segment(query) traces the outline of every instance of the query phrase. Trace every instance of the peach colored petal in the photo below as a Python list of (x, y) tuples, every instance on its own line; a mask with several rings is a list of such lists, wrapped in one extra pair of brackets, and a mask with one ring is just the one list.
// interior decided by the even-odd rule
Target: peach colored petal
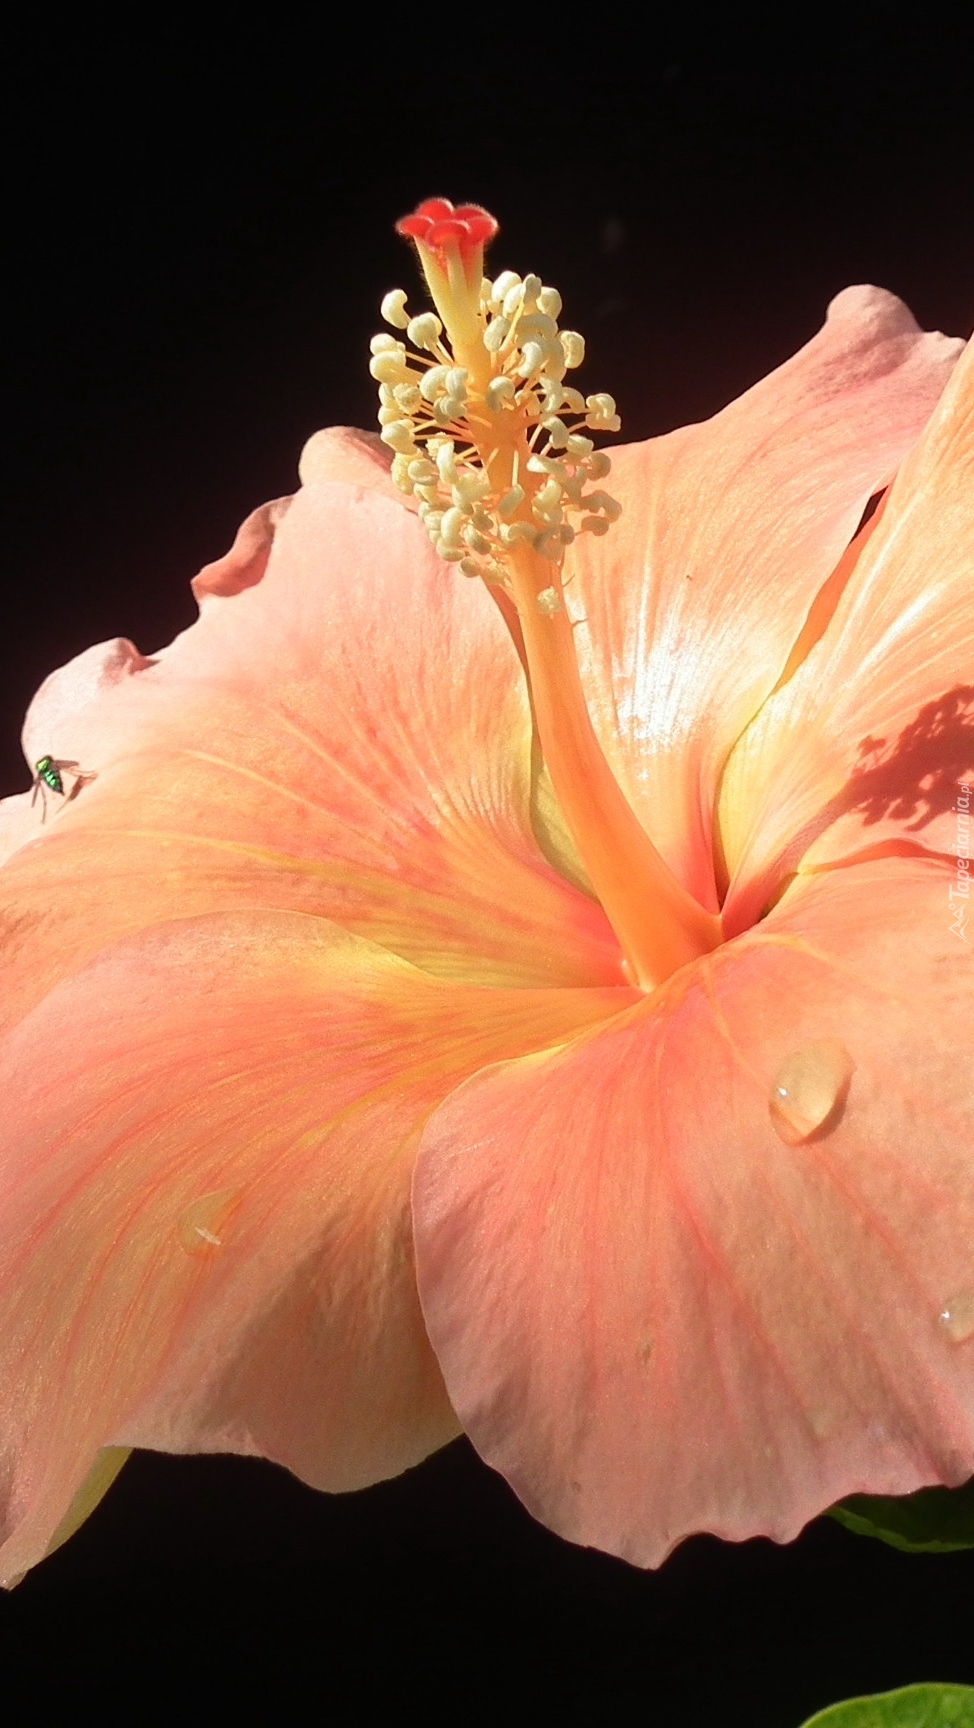
[(707, 423), (615, 452), (607, 489), (623, 503), (623, 517), (603, 541), (584, 536), (576, 544), (572, 606), (588, 623), (576, 630), (586, 688), (603, 747), (648, 832), (678, 875), (709, 910), (717, 907), (710, 837), (715, 796), (727, 752), (779, 679), (815, 597), (853, 535), (869, 497), (888, 483), (940, 396), (962, 343), (920, 332), (903, 303), (878, 288), (850, 288), (833, 300), (823, 330), (802, 351)]
[(118, 944), (50, 994), (0, 1045), (6, 1150), (0, 1180), (0, 1418), (7, 1538), (2, 1571), (9, 1582), (41, 1557), (101, 1448), (139, 1445), (177, 1451), (224, 1450), (273, 1457), (318, 1487), (346, 1490), (400, 1471), (458, 1432), (422, 1325), (413, 1280), (409, 1216), (410, 1170), (421, 1123), (457, 1082), (485, 1064), (562, 1039), (605, 1015), (632, 992), (496, 990), (446, 984), (315, 918), (240, 913), (164, 925)]
[(331, 427), (316, 431), (304, 446), (299, 463), (299, 474), (303, 486), (331, 482), (342, 482), (380, 493), (396, 503), (400, 508), (415, 511), (416, 501), (397, 490), (391, 479), (392, 452), (375, 433), (349, 427)]
[(59, 742), (70, 738), (87, 711), (128, 681), (156, 664), (153, 659), (145, 656), (127, 639), (119, 638), (92, 646), (44, 680), (32, 700), (22, 728), (22, 747), (30, 765), (45, 754), (63, 755)]
[(91, 778), (70, 801), (56, 802), (44, 826), (35, 811), (35, 842), (19, 847), (0, 872), (0, 914), (6, 938), (2, 1023), (9, 1024), (51, 984), (119, 935), (163, 919), (243, 908), (307, 912), (330, 918), (443, 976), (526, 986), (619, 983), (619, 949), (600, 908), (547, 863), (531, 829), (531, 719), (519, 662), (490, 596), (442, 566), (418, 523), (380, 496), (336, 484), (303, 490), (279, 526), (265, 577), (227, 598), (208, 593), (199, 622), (137, 671), (119, 645), (106, 645), (104, 676), (95, 651), (47, 682), (25, 727), (33, 749), (76, 760)]
[[(974, 1472), (974, 1141), (972, 953), (949, 933), (948, 873), (932, 862), (884, 860), (806, 883), (760, 927), (679, 974), (642, 1005), (557, 1053), (529, 1057), (475, 1077), (441, 1107), (424, 1131), (414, 1183), (417, 1271), (426, 1324), (455, 1410), (477, 1448), (508, 1478), (533, 1513), (566, 1537), (653, 1566), (690, 1532), (790, 1540), (807, 1520), (850, 1491), (903, 1495), (925, 1483), (959, 1483)], [(788, 1144), (771, 1122), (775, 1080), (813, 1062), (837, 1076), (834, 1110), (807, 1141)]]
[(951, 855), (958, 847), (957, 796), (961, 780), (974, 781), (974, 610), (970, 600), (974, 561), (974, 344), (969, 346), (927, 428), (894, 482), (875, 532), (864, 547), (826, 631), (788, 682), (773, 696), (732, 755), (721, 794), (719, 821), (732, 878), (724, 913), (730, 931), (750, 923), (790, 870), (815, 868), (877, 848), (913, 847)]
[[(415, 509), (415, 500), (405, 498), (395, 488), (390, 477), (391, 453), (377, 435), (349, 427), (329, 427), (316, 432), (307, 442), (300, 458), (299, 471), (302, 484), (340, 482), (376, 491), (406, 508)], [(294, 499), (289, 495), (258, 507), (242, 524), (228, 553), (203, 568), (192, 582), (193, 593), (201, 604), (206, 594), (231, 595), (262, 580), (277, 529)]]
[(232, 547), (223, 557), (203, 567), (191, 583), (195, 598), (201, 604), (205, 595), (230, 596), (260, 581), (265, 573), (278, 526), (283, 520), (292, 501), (292, 497), (283, 497), (260, 506), (247, 517), (237, 532)]

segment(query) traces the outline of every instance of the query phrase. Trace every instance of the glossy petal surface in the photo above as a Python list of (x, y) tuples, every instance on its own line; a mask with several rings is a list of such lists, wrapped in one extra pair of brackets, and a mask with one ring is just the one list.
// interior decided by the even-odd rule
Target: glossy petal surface
[(443, 983), (320, 920), (292, 914), (239, 914), (164, 925), (118, 944), (57, 988), (0, 1045), (6, 1152), (0, 1192), (0, 1402), (7, 1533), (2, 1575), (9, 1581), (39, 1559), (100, 1447), (139, 1445), (179, 1451), (226, 1450), (271, 1456), (320, 1488), (350, 1489), (402, 1470), (458, 1432), (420, 1319), (412, 1266), (408, 1189), (418, 1133), (429, 1112), (458, 1082), (488, 1063), (562, 1039), (612, 1011), (615, 991), (494, 990)]
[(604, 540), (578, 540), (571, 605), (589, 624), (576, 630), (584, 682), (604, 751), (648, 832), (685, 885), (712, 911), (718, 906), (712, 852), (713, 809), (721, 772), (733, 742), (777, 683), (819, 589), (840, 559), (871, 495), (887, 484), (922, 428), (943, 389), (962, 344), (937, 334), (923, 335), (900, 300), (875, 288), (854, 288), (836, 297), (822, 331), (802, 351), (708, 422), (614, 452), (608, 488), (623, 504), (623, 517)]
[[(121, 643), (90, 651), (45, 684), (25, 724), (26, 749), (76, 759), (93, 778), (42, 823), (35, 808), (32, 841), (13, 853), (0, 876), (0, 916), (6, 935), (7, 972), (2, 1013), (8, 1025), (53, 982), (120, 935), (166, 918), (257, 907), (325, 916), (438, 974), (481, 984), (566, 985), (620, 982), (618, 946), (598, 905), (563, 879), (542, 855), (531, 828), (531, 719), (519, 663), (497, 610), (485, 592), (448, 574), (415, 521), (385, 498), (335, 484), (303, 490), (279, 524), (264, 576), (224, 598), (208, 592), (199, 622), (151, 661)], [(22, 840), (29, 798), (15, 804)]]
[(734, 753), (721, 791), (721, 828), (733, 881), (724, 913), (729, 930), (743, 928), (757, 916), (769, 891), (797, 864), (806, 870), (885, 845), (954, 854), (958, 835), (956, 803), (960, 782), (974, 780), (974, 608), (970, 603), (974, 556), (974, 344), (969, 346), (932, 418), (894, 482), (879, 521), (850, 575), (828, 628), (790, 680), (773, 697)]
[[(687, 1534), (704, 1529), (733, 1540), (763, 1534), (787, 1541), (819, 1511), (851, 1491), (901, 1494), (927, 1483), (957, 1484), (974, 1472), (974, 1337), (952, 1336), (939, 1316), (974, 1285), (974, 1124), (971, 954), (948, 933), (947, 874), (934, 864), (889, 859), (805, 883), (757, 929), (682, 972), (637, 1008), (558, 1053), (521, 1060), (475, 1078), (443, 1105), (424, 1133), (414, 1190), (419, 1281), (426, 1321), (455, 1410), (483, 1456), (506, 1475), (532, 1512), (566, 1537), (653, 1565)], [(833, 1118), (803, 1144), (786, 1144), (774, 1129), (768, 1103), (784, 1060), (835, 1037), (847, 1047), (855, 1072)]]

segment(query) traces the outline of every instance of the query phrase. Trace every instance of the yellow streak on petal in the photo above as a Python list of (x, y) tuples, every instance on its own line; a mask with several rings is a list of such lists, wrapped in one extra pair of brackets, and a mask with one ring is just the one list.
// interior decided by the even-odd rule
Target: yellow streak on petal
[(45, 1552), (45, 1559), (70, 1539), (88, 1518), (110, 1489), (131, 1454), (132, 1447), (102, 1447), (98, 1452), (94, 1462), (82, 1484), (73, 1497), (67, 1511), (52, 1536)]

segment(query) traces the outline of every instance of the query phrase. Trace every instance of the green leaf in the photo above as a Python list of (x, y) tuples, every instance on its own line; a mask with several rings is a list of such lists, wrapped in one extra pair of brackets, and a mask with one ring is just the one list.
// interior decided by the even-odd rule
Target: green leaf
[(882, 1694), (844, 1701), (818, 1713), (804, 1724), (802, 1728), (974, 1728), (974, 1687), (932, 1683), (917, 1685)]
[(901, 1498), (854, 1495), (832, 1507), (829, 1514), (855, 1533), (875, 1537), (899, 1549), (910, 1552), (944, 1553), (974, 1547), (974, 1481), (973, 1477), (967, 1484), (957, 1489), (929, 1488)]

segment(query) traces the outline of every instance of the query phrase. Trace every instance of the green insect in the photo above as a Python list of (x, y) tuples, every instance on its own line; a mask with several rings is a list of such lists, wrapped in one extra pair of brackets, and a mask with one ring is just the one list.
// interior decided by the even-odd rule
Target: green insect
[(62, 771), (77, 771), (79, 766), (75, 760), (55, 759), (46, 753), (35, 764), (35, 771), (32, 787), (31, 808), (33, 806), (40, 791), (42, 802), (42, 823), (46, 818), (46, 788), (62, 797), (73, 797), (87, 776), (78, 771), (75, 785), (70, 793), (66, 794), (62, 777)]

